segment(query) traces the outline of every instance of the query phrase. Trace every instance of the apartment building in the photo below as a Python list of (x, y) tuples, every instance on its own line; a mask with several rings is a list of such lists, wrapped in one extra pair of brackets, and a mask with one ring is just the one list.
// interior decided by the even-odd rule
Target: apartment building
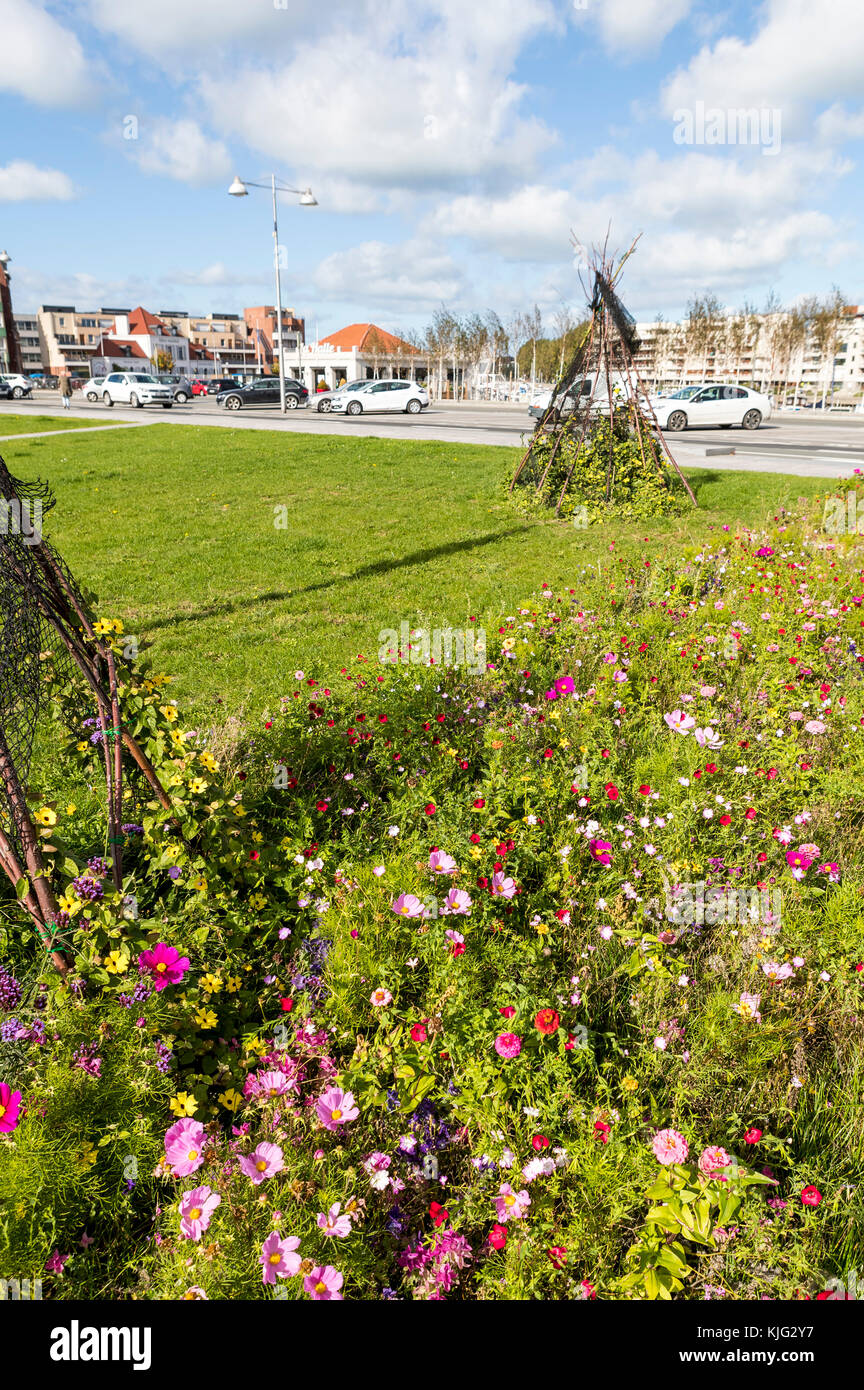
[(298, 375), (299, 365), (299, 350), (305, 342), (305, 321), (295, 315), (293, 308), (283, 309), (281, 331), (277, 327), (277, 313), (274, 306), (263, 305), (244, 309), (243, 316), (248, 330), (254, 360), (260, 371), (269, 371), (278, 358), (280, 349), (284, 352), (285, 366), (285, 375)]
[(789, 313), (725, 315), (699, 334), (685, 322), (636, 324), (642, 344), (634, 362), (644, 382), (653, 389), (666, 389), (713, 380), (727, 380), (751, 386), (774, 396), (779, 403), (804, 404), (822, 401), (843, 405), (859, 404), (864, 398), (864, 305), (844, 307), (832, 331), (820, 334), (813, 325), (796, 329)]
[(81, 312), (71, 305), (42, 305), (36, 314), (42, 361), (45, 369), (52, 375), (90, 376), (92, 363), (103, 338), (113, 336), (115, 331), (115, 320), (118, 315), (126, 315), (129, 311), (110, 308)]
[(212, 312), (206, 315), (190, 315), (188, 311), (160, 310), (159, 317), (163, 323), (175, 329), (193, 346), (204, 351), (195, 355), (203, 374), (218, 375), (245, 375), (256, 371), (256, 354), (248, 327), (240, 314)]
[(33, 313), (14, 313), (14, 326), (18, 341), (22, 374), (30, 376), (40, 375), (47, 371), (47, 364), (43, 363), (37, 315)]

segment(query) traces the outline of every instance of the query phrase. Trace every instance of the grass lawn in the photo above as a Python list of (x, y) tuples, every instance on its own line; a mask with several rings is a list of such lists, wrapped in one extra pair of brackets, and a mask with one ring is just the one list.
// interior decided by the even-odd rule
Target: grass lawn
[[(713, 526), (759, 523), (782, 506), (826, 490), (824, 480), (708, 469), (688, 471), (701, 509), (681, 518), (582, 529), (522, 517), (506, 503), (496, 485), (518, 452), (509, 448), (365, 439), (354, 441), (299, 434), (156, 426), (90, 437), (67, 454), (62, 440), (23, 440), (2, 450), (13, 474), (49, 479), (59, 500), (46, 525), (47, 533), (83, 584), (99, 594), (101, 612), (124, 619), (127, 631), (151, 642), (157, 667), (180, 676), (174, 694), (203, 713), (221, 698), (224, 713), (256, 712), (286, 691), (298, 666), (326, 677), (363, 654), (374, 661), (382, 628), (460, 625), (474, 615), (479, 625), (496, 623), (542, 583), (578, 585), (582, 571), (642, 551), (659, 556), (675, 542), (699, 544)], [(277, 530), (275, 508), (287, 507), (287, 527)]]
[(48, 432), (82, 428), (93, 424), (100, 425), (113, 423), (107, 420), (83, 420), (45, 415), (6, 415), (0, 410), (0, 438), (9, 435), (43, 431)]

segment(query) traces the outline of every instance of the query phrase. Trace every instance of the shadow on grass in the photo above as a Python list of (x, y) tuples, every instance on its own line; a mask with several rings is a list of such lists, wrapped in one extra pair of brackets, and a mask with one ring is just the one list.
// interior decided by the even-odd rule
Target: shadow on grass
[(177, 613), (168, 618), (158, 619), (146, 625), (148, 631), (155, 631), (183, 623), (227, 615), (267, 603), (279, 602), (368, 578), (380, 576), (399, 569), (419, 566), (439, 558), (478, 548), (532, 530), (532, 526), (526, 524), (486, 535), (449, 543), (414, 552), (399, 559), (378, 561), (364, 566), (348, 575), (343, 575), (298, 588), (266, 592), (251, 597), (208, 606), (189, 613)]

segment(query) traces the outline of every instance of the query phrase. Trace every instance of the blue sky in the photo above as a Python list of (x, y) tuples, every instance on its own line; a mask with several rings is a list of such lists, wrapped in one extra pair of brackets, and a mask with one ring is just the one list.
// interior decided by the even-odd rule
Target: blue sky
[[(644, 235), (621, 284), (625, 300), (638, 318), (678, 317), (692, 294), (709, 289), (730, 307), (762, 303), (772, 288), (785, 303), (838, 286), (853, 303), (864, 299), (861, 269), (864, 22), (863, 0), (712, 4), (704, 0), (378, 0), (143, 0), (133, 4), (109, 0), (0, 0), (3, 64), (0, 73), (0, 244), (10, 252), (16, 310), (46, 302), (227, 311), (273, 299), (269, 195), (232, 200), (225, 191), (234, 173), (263, 180), (272, 169), (294, 186), (312, 185), (319, 208), (280, 205), (284, 300), (307, 318), (307, 337), (366, 319), (394, 329), (422, 328), (442, 301), (458, 312), (495, 308), (504, 319), (538, 301), (549, 325), (562, 299), (578, 312), (584, 302), (570, 232), (590, 247), (610, 230), (612, 246)], [(728, 143), (740, 108), (764, 112), (761, 143)], [(712, 134), (726, 143), (677, 143), (688, 119), (698, 139), (698, 113), (724, 113)]]

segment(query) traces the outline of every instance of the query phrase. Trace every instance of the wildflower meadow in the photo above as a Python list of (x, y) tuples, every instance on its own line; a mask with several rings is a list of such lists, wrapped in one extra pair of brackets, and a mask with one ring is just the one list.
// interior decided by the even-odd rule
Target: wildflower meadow
[[(481, 666), (432, 663), (410, 629), (334, 671), (317, 670), (315, 647), (264, 707), (228, 730), (188, 714), (144, 649), (130, 654), (122, 613), (94, 607), (95, 629), (118, 663), (120, 715), (167, 789), (166, 805), (137, 782), (124, 787), (122, 885), (111, 874), (102, 764), (105, 737), (83, 679), (57, 676), (50, 650), (42, 661), (54, 711), (27, 792), (60, 911), (48, 948), (7, 891), (0, 930), (0, 1276), (40, 1282), (43, 1300), (741, 1301), (844, 1298), (864, 1236), (864, 1197), (860, 1186), (864, 961), (862, 850), (864, 747), (864, 563), (857, 535), (825, 538), (807, 505), (768, 516), (761, 527), (724, 525), (583, 574), (577, 587), (536, 581), (486, 632)], [(50, 950), (65, 954), (65, 976), (50, 967)]]

